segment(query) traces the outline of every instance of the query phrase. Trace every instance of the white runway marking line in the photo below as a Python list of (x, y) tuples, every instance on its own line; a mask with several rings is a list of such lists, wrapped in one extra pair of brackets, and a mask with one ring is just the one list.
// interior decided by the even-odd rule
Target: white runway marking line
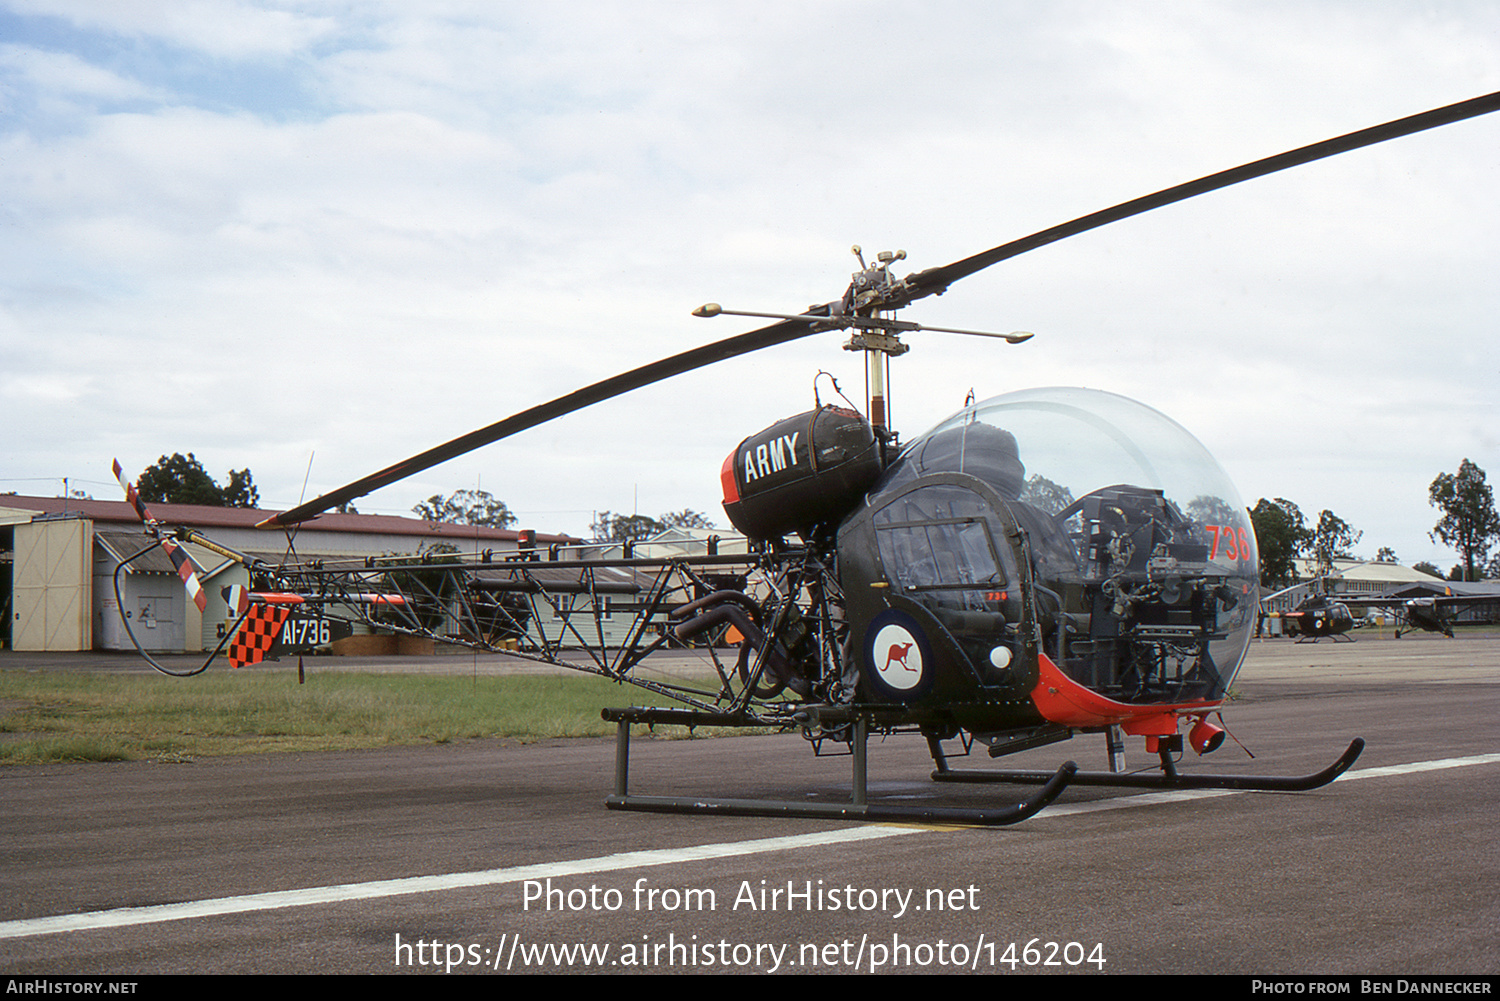
[(1341, 782), (1370, 778), (1376, 778), (1484, 764), (1500, 762), (1500, 752), (1459, 758), (1452, 758), (1402, 765), (1368, 768), (1345, 774), (1337, 780)]
[(272, 892), (190, 902), (108, 910), (0, 923), (0, 939), (154, 923), (192, 918), (504, 884), (527, 880), (638, 868), (884, 838), (919, 833), (922, 829), (871, 826), (858, 828), (740, 842), (632, 852), (582, 860), (541, 863), (529, 866)]
[[(873, 826), (721, 844), (621, 853), (603, 857), (491, 870), (300, 889), (144, 907), (127, 908), (0, 922), (0, 940), (75, 931), (123, 927), (202, 917), (514, 883), (528, 880), (639, 868), (927, 833), (944, 828)], [(1040, 816), (1065, 816), (1246, 793), (1242, 790), (1185, 790), (1143, 794), (1096, 802), (1051, 807)], [(1487, 764), (1500, 763), (1500, 752), (1347, 772), (1336, 781), (1344, 782)]]

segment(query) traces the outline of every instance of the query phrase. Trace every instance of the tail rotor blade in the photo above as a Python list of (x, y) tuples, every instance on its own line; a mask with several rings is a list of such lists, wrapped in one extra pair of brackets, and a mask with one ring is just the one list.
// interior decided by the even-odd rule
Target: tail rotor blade
[(122, 466), (116, 458), (113, 462), (113, 471), (125, 494), (127, 501), (131, 503), (140, 519), (154, 535), (159, 535), (159, 527), (156, 521), (142, 501), (134, 484), (128, 481), (124, 476)]
[(162, 546), (172, 561), (175, 569), (189, 596), (201, 613), (206, 612), (207, 604), (206, 594), (197, 575), (193, 561), (184, 549), (163, 536), (160, 540)]
[(143, 502), (136, 487), (124, 477), (122, 466), (116, 458), (113, 462), (113, 471), (125, 494), (149, 532), (157, 541), (169, 557), (189, 596), (201, 613), (206, 612), (207, 598), (197, 574), (195, 565), (186, 551), (163, 533), (161, 526)]

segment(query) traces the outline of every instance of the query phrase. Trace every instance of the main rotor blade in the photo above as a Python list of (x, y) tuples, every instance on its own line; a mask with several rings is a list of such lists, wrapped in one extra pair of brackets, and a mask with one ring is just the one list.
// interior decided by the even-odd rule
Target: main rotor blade
[[(886, 302), (889, 309), (947, 290), (952, 283), (999, 262), (1062, 239), (1213, 190), (1362, 147), (1500, 110), (1500, 91), (1359, 131), (1201, 178), (1096, 212), (947, 265), (907, 276), (905, 294)], [(602, 381), (467, 434), (264, 521), (258, 527), (290, 526), (450, 459), (555, 418), (687, 371), (804, 337), (820, 330), (816, 322), (789, 320), (682, 353)], [(838, 305), (830, 304), (807, 311), (810, 317), (831, 315)]]
[(1190, 181), (1098, 211), (944, 266), (919, 272), (904, 279), (912, 292), (902, 304), (945, 291), (950, 284), (999, 262), (1055, 242), (1160, 207), (1245, 181), (1370, 145), (1500, 110), (1500, 91), (1452, 105), (1374, 126)]
[(815, 317), (832, 309), (833, 303), (808, 312), (812, 321), (789, 320), (693, 349), (612, 377), (521, 412), (426, 451), (261, 522), (257, 527), (270, 528), (292, 525), (463, 454), (532, 427), (644, 386), (714, 363), (805, 337), (820, 331)]

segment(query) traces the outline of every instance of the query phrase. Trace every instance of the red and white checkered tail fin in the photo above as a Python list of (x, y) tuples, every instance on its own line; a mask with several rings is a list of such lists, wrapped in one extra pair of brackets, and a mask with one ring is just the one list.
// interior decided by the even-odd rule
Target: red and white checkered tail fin
[(279, 605), (256, 603), (246, 614), (228, 649), (229, 660), (234, 668), (260, 663), (273, 646), (290, 614), (290, 609)]
[(158, 541), (171, 560), (178, 575), (183, 582), (189, 596), (201, 613), (206, 612), (207, 599), (197, 575), (197, 569), (188, 553), (169, 538), (163, 534), (161, 527), (141, 499), (135, 486), (125, 478), (121, 464), (116, 459), (113, 463), (113, 471), (126, 496), (149, 531)]

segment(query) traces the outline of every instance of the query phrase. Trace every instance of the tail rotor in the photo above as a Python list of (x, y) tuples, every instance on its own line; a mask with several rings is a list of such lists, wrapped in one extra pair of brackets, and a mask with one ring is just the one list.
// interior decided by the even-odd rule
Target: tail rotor
[(202, 614), (207, 611), (207, 598), (197, 574), (197, 569), (188, 553), (167, 535), (142, 500), (136, 487), (125, 478), (122, 467), (118, 460), (113, 461), (113, 471), (126, 496), (147, 529), (170, 559), (189, 596)]

